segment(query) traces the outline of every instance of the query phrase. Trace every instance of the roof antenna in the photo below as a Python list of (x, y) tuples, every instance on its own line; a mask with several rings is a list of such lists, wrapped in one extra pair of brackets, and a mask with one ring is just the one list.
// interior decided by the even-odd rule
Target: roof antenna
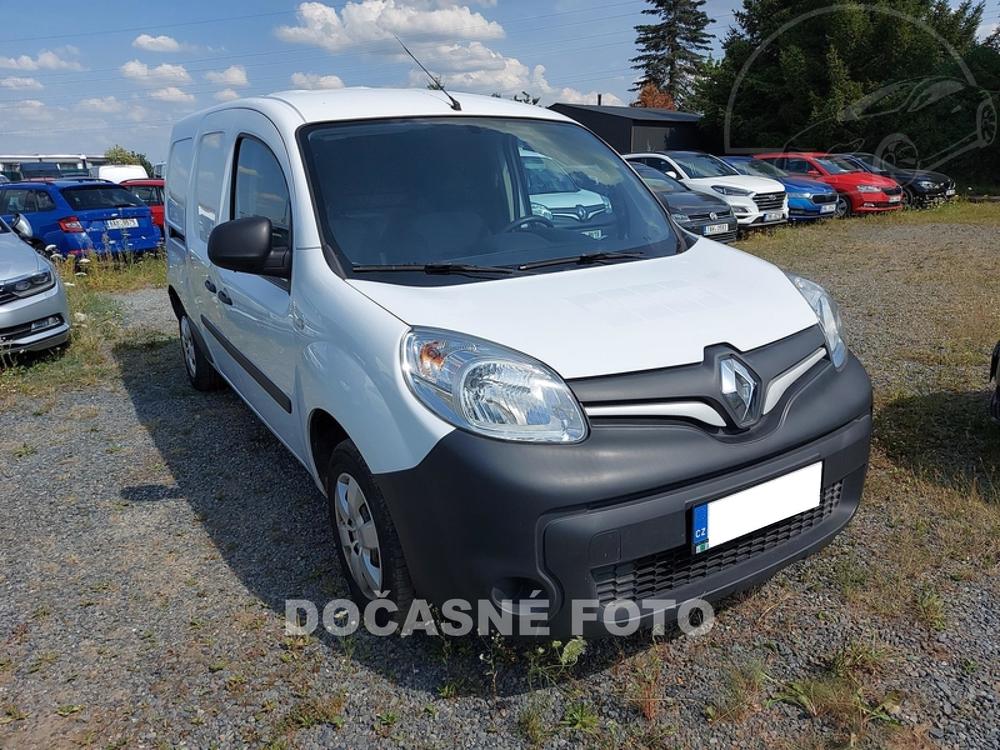
[(405, 45), (396, 34), (392, 34), (406, 53), (420, 68), (428, 77), (431, 81), (435, 89), (439, 90), (445, 94), (451, 102), (450, 107), (455, 111), (462, 111), (461, 105), (444, 87), (440, 80), (432, 74), (430, 72)]

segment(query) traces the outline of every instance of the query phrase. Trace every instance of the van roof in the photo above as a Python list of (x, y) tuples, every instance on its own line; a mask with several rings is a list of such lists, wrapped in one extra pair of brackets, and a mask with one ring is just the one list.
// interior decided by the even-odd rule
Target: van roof
[(452, 109), (446, 96), (438, 91), (427, 89), (397, 89), (352, 87), (332, 90), (294, 90), (277, 92), (264, 96), (234, 100), (194, 114), (176, 124), (175, 138), (197, 131), (197, 124), (207, 113), (237, 108), (247, 108), (264, 113), (281, 129), (293, 130), (303, 124), (317, 122), (434, 116), (516, 117), (571, 122), (569, 118), (545, 108), (490, 96), (451, 92), (463, 107), (460, 112)]

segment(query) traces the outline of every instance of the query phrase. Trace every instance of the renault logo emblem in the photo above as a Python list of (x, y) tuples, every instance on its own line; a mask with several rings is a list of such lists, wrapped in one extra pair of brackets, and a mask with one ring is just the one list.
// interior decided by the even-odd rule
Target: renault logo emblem
[(739, 426), (745, 426), (755, 421), (759, 415), (759, 384), (757, 379), (751, 371), (735, 358), (727, 357), (721, 361), (720, 366), (721, 388), (723, 397), (729, 406)]
[(588, 217), (588, 213), (586, 209), (582, 206), (576, 206), (576, 214), (579, 220), (584, 222)]

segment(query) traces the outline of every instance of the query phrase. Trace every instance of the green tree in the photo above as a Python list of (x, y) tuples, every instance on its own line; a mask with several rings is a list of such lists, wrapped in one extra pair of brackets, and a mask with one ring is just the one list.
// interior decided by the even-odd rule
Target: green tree
[(143, 167), (148, 175), (153, 175), (153, 166), (144, 153), (129, 150), (120, 145), (116, 144), (108, 148), (105, 152), (104, 156), (109, 164), (132, 165), (139, 165)]
[(692, 92), (694, 83), (705, 61), (712, 36), (705, 30), (712, 21), (702, 9), (706, 0), (647, 0), (650, 6), (641, 12), (656, 17), (657, 23), (636, 25), (637, 38), (636, 43), (641, 53), (631, 60), (633, 67), (641, 73), (632, 90), (640, 91), (650, 83), (671, 98), (677, 106), (683, 106)]

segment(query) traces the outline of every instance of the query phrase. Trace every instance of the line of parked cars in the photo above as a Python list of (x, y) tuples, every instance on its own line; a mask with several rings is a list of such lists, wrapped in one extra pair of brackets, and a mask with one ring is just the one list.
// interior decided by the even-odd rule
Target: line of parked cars
[(955, 195), (954, 181), (941, 173), (897, 168), (870, 153), (833, 154), (814, 152), (788, 152), (719, 157), (701, 151), (669, 150), (625, 154), (624, 158), (631, 164), (665, 205), (679, 225), (691, 232), (725, 242), (733, 242), (739, 229), (761, 228), (787, 223), (899, 210), (905, 206), (924, 206), (947, 200)]

